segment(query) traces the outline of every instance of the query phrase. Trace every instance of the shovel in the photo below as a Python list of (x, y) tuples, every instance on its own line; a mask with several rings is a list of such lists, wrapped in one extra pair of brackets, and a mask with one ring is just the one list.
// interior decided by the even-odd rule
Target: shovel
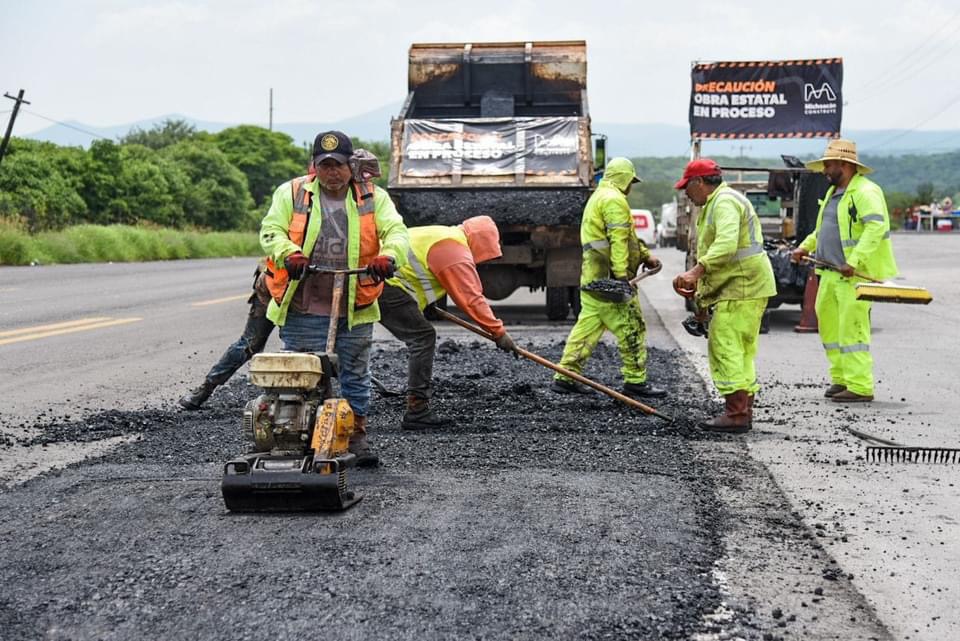
[(608, 278), (595, 280), (581, 287), (581, 290), (608, 301), (618, 303), (626, 303), (636, 295), (636, 286), (640, 281), (661, 271), (662, 263), (656, 267), (648, 270), (641, 266), (641, 270), (634, 278), (629, 281)]
[[(672, 424), (674, 419), (632, 398), (558, 365), (546, 359), (524, 349), (516, 347), (516, 353), (531, 361), (535, 362), (594, 389), (604, 394), (642, 411), (647, 414), (656, 416)], [(444, 310), (438, 308), (434, 310), (439, 316), (492, 341), (497, 340), (489, 332), (458, 317)]]

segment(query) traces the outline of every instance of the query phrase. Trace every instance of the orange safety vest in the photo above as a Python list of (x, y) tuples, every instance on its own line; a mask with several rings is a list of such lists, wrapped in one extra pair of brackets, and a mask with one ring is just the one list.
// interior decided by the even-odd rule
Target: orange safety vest
[[(375, 217), (375, 189), (373, 183), (351, 181), (360, 225), (360, 246), (358, 267), (365, 267), (381, 252)], [(293, 213), (288, 230), (288, 238), (302, 250), (312, 208), (312, 194), (304, 186), (316, 177), (309, 175), (296, 178), (291, 183), (293, 198)], [(266, 284), (271, 295), (278, 305), (282, 303), (290, 282), (288, 272), (282, 264), (278, 265), (271, 258), (267, 256)], [(355, 310), (369, 306), (381, 295), (384, 286), (382, 282), (377, 284), (370, 279), (358, 280), (355, 301)]]

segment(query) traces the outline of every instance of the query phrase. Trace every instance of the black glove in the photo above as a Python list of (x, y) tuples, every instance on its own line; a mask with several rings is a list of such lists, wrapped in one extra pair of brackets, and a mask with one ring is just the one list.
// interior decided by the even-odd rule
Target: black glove
[(284, 260), (284, 266), (288, 273), (289, 278), (292, 280), (299, 280), (302, 276), (310, 261), (302, 252), (297, 251), (287, 256)]
[(375, 282), (379, 283), (393, 276), (396, 270), (396, 265), (395, 261), (392, 257), (384, 255), (378, 255), (372, 259), (366, 268), (368, 273)]
[(511, 336), (506, 332), (495, 339), (496, 345), (499, 349), (508, 353), (513, 353), (515, 357), (519, 357), (519, 353), (517, 352), (517, 348)]

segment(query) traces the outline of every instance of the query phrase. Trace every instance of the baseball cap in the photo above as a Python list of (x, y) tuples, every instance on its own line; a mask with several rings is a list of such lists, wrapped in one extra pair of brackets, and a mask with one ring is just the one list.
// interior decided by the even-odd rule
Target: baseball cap
[(326, 131), (318, 134), (315, 139), (313, 149), (314, 164), (318, 164), (328, 158), (332, 158), (342, 164), (347, 164), (349, 159), (353, 153), (352, 143), (349, 137), (341, 131)]
[(720, 167), (714, 160), (707, 158), (701, 158), (689, 162), (686, 166), (683, 175), (681, 179), (675, 183), (675, 189), (679, 190), (685, 188), (690, 179), (700, 177), (721, 175), (722, 171)]

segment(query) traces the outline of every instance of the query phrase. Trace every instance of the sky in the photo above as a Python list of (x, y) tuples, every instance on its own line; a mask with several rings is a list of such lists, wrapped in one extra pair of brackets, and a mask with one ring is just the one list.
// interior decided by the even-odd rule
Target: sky
[[(274, 91), (274, 122), (333, 122), (404, 100), (407, 56), (410, 43), (552, 40), (565, 39), (587, 41), (589, 103), (595, 122), (686, 124), (690, 93), (690, 66), (693, 61), (768, 60), (842, 57), (844, 61), (844, 129), (960, 129), (960, 76), (953, 61), (960, 60), (960, 4), (954, 0), (753, 2), (744, 0), (666, 2), (557, 0), (549, 2), (487, 0), (443, 2), (364, 0), (181, 1), (147, 0), (0, 0), (0, 91), (14, 95), (22, 88), (31, 102), (18, 117), (14, 134), (25, 135), (59, 121), (77, 121), (98, 126), (118, 125), (167, 114), (180, 114), (198, 120), (267, 125), (270, 88)], [(0, 97), (0, 124), (6, 124), (13, 102)]]

